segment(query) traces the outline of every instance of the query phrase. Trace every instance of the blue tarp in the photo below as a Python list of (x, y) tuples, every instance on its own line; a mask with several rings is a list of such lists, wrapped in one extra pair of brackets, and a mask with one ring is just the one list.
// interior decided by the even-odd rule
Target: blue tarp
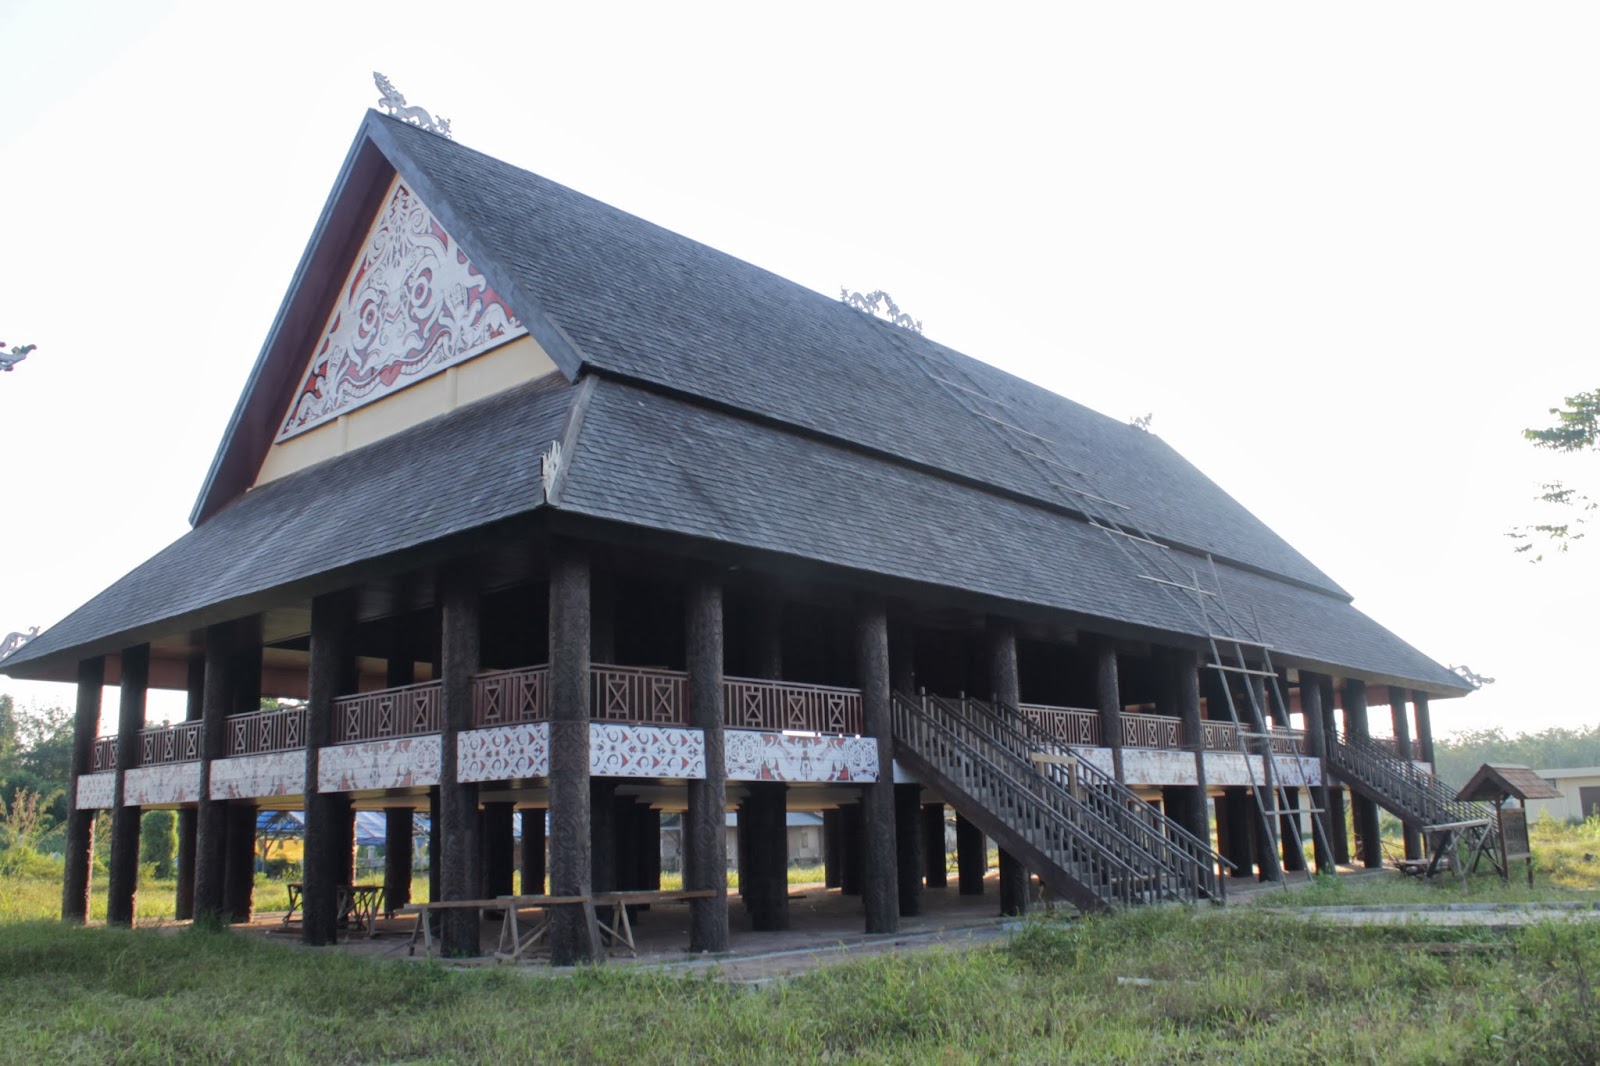
[[(297, 838), (304, 835), (304, 815), (302, 811), (262, 811), (258, 813), (257, 828), (258, 834)], [(356, 815), (356, 845), (361, 846), (383, 846), (386, 840), (386, 817), (384, 811), (358, 811)], [(414, 816), (415, 834), (420, 835), (428, 831), (428, 819), (426, 815)]]

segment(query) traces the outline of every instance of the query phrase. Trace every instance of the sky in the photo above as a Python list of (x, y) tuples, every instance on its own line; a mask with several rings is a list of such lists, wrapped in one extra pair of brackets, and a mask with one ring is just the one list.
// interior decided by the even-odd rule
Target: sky
[[(0, 340), (40, 347), (0, 384), (5, 558), (0, 576), (0, 633), (54, 622), (181, 534), (219, 439), (374, 90), (370, 72), (383, 71), (412, 102), (451, 119), (455, 138), (826, 293), (884, 288), (937, 339), (1122, 420), (1136, 415), (1353, 594), (1357, 606), (1433, 657), (1497, 679), (1472, 697), (1434, 704), (1435, 731), (1594, 725), (1597, 709), (1587, 685), (1600, 540), (1534, 566), (1511, 552), (1506, 530), (1543, 517), (1532, 500), (1542, 480), (1594, 486), (1600, 456), (1538, 453), (1519, 436), (1569, 393), (1599, 387), (1600, 195), (1599, 9), (1593, 5), (1173, 3), (954, 6), (922, 4), (482, 4), (448, 13), (435, 4), (0, 1), (0, 37), (7, 46), (0, 188), (8, 213), (0, 250)], [(0, 681), (26, 705), (71, 704), (70, 688)], [(151, 720), (182, 713), (177, 700), (152, 698)]]

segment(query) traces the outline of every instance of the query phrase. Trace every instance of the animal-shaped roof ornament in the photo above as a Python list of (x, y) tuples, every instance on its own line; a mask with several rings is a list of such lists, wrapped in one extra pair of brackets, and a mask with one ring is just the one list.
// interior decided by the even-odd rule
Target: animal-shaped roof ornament
[(449, 120), (442, 117), (435, 120), (427, 110), (419, 106), (408, 105), (405, 98), (383, 74), (373, 71), (373, 77), (380, 94), (379, 106), (390, 116), (448, 139), (453, 139)]

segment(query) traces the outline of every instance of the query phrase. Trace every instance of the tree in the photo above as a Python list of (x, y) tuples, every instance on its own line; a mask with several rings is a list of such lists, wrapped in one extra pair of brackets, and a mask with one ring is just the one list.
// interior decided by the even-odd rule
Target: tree
[[(1506, 533), (1508, 537), (1518, 542), (1514, 549), (1518, 553), (1534, 552), (1539, 541), (1545, 541), (1554, 551), (1566, 553), (1574, 542), (1584, 537), (1589, 513), (1600, 507), (1600, 502), (1558, 481), (1543, 483), (1536, 500), (1557, 509), (1558, 517), (1550, 521), (1530, 524)], [(1523, 436), (1537, 448), (1566, 453), (1589, 451), (1600, 445), (1600, 389), (1565, 397), (1565, 406), (1548, 410), (1556, 419), (1555, 424), (1546, 428), (1531, 428), (1523, 430)], [(1542, 560), (1544, 552), (1535, 552), (1533, 562)]]
[(140, 836), (140, 864), (153, 864), (155, 877), (162, 879), (172, 878), (175, 874), (174, 863), (176, 851), (176, 840), (175, 817), (171, 810), (148, 811), (141, 819)]

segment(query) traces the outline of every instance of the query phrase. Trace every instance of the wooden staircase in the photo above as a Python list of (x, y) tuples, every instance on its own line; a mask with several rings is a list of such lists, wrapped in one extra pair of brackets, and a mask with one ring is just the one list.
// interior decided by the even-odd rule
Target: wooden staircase
[(916, 697), (895, 693), (892, 708), (897, 759), (925, 784), (941, 792), (952, 807), (1036, 874), (1051, 892), (1084, 910), (1106, 910), (1138, 903), (1222, 901), (1218, 865), (1225, 862), (1203, 843), (1103, 772), (1049, 745), (1041, 745), (987, 705), (973, 700), (950, 701), (926, 694)]
[(1487, 805), (1455, 800), (1453, 792), (1433, 775), (1421, 770), (1413, 763), (1369, 739), (1337, 732), (1328, 749), (1326, 771), (1342, 780), (1354, 791), (1389, 811), (1404, 823), (1420, 832), (1429, 826), (1492, 818), (1493, 813)]

